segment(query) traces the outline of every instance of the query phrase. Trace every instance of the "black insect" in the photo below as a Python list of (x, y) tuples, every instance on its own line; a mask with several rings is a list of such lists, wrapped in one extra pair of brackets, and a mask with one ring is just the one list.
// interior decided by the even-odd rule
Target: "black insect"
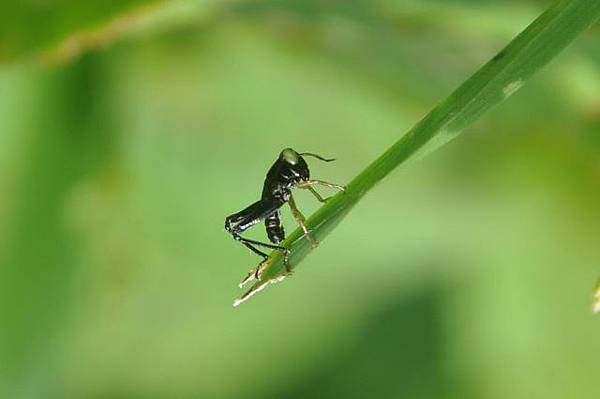
[[(285, 238), (284, 230), (279, 217), (279, 210), (287, 201), (293, 215), (313, 247), (318, 244), (310, 235), (303, 216), (296, 206), (291, 192), (293, 188), (307, 189), (321, 202), (327, 202), (314, 188), (315, 185), (322, 185), (344, 191), (345, 187), (319, 180), (310, 180), (310, 174), (308, 166), (303, 156), (310, 156), (329, 163), (335, 159), (327, 159), (313, 153), (299, 153), (290, 148), (282, 150), (278, 158), (268, 171), (264, 184), (261, 199), (239, 212), (227, 217), (225, 221), (225, 228), (234, 238), (242, 243), (252, 251), (265, 259), (269, 256), (260, 250), (256, 246), (282, 251), (284, 256), (284, 265), (289, 273), (289, 267), (288, 262), (289, 250), (283, 246), (279, 245)], [(241, 233), (264, 220), (268, 237), (271, 244), (253, 240), (241, 237)]]

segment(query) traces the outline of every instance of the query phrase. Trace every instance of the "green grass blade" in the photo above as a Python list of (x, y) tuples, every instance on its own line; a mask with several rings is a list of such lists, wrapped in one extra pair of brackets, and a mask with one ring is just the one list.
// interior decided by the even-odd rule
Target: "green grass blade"
[[(425, 155), (454, 138), (490, 108), (502, 102), (522, 86), (528, 79), (556, 56), (580, 34), (600, 17), (600, 0), (559, 0), (532, 23), (505, 48), (480, 69), (383, 154), (351, 181), (345, 193), (338, 194), (313, 214), (307, 221), (309, 229), (319, 243), (325, 238), (359, 200), (382, 179), (405, 161)], [(260, 279), (234, 305), (243, 302), (271, 282), (279, 281), (285, 271), (281, 254), (275, 250), (268, 260), (261, 265)], [(282, 244), (292, 251), (289, 259), (291, 268), (295, 268), (312, 249), (300, 229), (296, 229)]]

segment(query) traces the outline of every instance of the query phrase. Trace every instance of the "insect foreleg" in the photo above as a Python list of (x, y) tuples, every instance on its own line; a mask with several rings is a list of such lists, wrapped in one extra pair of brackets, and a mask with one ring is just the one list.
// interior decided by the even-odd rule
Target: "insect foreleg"
[(339, 185), (320, 180), (305, 180), (307, 181), (303, 181), (296, 184), (295, 187), (300, 188), (306, 188), (317, 185), (320, 185), (336, 189), (341, 191), (345, 191), (347, 189), (343, 186)]

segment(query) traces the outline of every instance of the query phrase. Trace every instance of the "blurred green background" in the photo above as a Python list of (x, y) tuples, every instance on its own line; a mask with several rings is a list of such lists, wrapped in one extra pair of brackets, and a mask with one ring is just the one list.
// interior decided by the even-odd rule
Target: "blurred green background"
[[(333, 164), (310, 162), (313, 176), (345, 184), (552, 3), (545, 0), (326, 0), (4, 1), (0, 7), (0, 398), (553, 398), (600, 398), (600, 320), (590, 313), (591, 290), (600, 272), (600, 31), (596, 25), (520, 91), (443, 149), (398, 171), (372, 191), (291, 277), (238, 308), (231, 307), (240, 278), (260, 260), (224, 232), (224, 218), (258, 199), (265, 173), (283, 147), (315, 152), (339, 159)], [(298, 204), (308, 216), (319, 206), (309, 194), (298, 193)], [(247, 235), (264, 240), (264, 229), (259, 225)], [(286, 210), (283, 219), (289, 233), (296, 225)]]

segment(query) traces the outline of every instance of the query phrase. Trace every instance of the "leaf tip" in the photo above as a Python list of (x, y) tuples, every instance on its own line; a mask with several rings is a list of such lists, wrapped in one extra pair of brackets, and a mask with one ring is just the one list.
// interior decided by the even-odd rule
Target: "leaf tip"
[(290, 274), (282, 274), (269, 279), (256, 282), (250, 289), (239, 298), (235, 299), (233, 303), (233, 307), (236, 307), (248, 300), (257, 293), (261, 291), (265, 288), (270, 284), (276, 283), (281, 281), (286, 278)]

